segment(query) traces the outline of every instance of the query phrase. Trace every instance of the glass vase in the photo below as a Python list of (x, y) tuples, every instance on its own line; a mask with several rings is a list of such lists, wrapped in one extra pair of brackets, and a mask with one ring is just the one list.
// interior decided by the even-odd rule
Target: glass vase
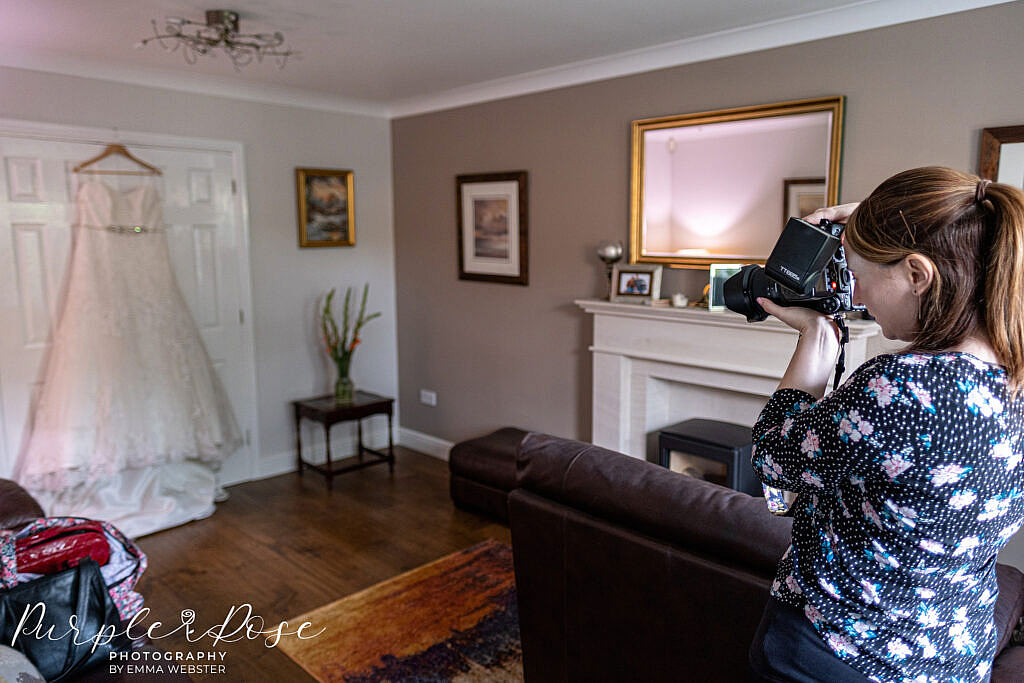
[(335, 383), (334, 392), (334, 398), (337, 403), (352, 403), (355, 396), (355, 386), (351, 378), (346, 375), (339, 375)]

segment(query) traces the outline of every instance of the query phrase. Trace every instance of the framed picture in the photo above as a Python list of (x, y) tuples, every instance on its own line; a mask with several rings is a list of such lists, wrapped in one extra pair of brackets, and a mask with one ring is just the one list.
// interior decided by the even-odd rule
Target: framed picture
[(299, 247), (312, 247), (355, 246), (353, 171), (341, 170), (306, 168), (295, 168), (298, 217)]
[(662, 272), (662, 265), (642, 264), (621, 265), (617, 264), (613, 267), (611, 300), (615, 302), (634, 303), (650, 303), (654, 300), (659, 298)]
[(708, 310), (713, 311), (721, 311), (726, 310), (724, 292), (724, 285), (727, 279), (740, 272), (743, 264), (716, 264), (709, 265), (709, 283)]
[(1024, 125), (982, 129), (982, 133), (979, 158), (979, 175), (983, 178), (1024, 188)]
[(817, 210), (826, 206), (826, 183), (825, 178), (792, 178), (783, 180), (783, 215), (780, 229), (785, 226), (790, 217), (802, 218)]
[(507, 172), (456, 176), (459, 279), (528, 285), (527, 171)]

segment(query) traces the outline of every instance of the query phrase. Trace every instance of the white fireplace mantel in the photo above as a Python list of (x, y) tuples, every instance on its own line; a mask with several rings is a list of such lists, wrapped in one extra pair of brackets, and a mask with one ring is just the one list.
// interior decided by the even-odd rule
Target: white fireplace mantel
[[(760, 323), (748, 324), (743, 316), (730, 312), (711, 312), (704, 309), (656, 307), (615, 303), (604, 300), (579, 300), (575, 303), (594, 317), (593, 358), (593, 443), (640, 458), (653, 457), (657, 431), (668, 425), (690, 418), (706, 418), (751, 425), (784, 373), (797, 341), (797, 332), (772, 318)], [(849, 372), (884, 348), (877, 323), (850, 319), (846, 366)]]

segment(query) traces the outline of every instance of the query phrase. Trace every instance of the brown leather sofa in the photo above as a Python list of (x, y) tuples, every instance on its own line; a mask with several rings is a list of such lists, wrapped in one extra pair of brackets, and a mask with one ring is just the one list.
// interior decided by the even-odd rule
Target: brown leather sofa
[[(517, 488), (508, 495), (525, 675), (528, 683), (547, 681), (747, 681), (747, 649), (761, 617), (777, 561), (789, 544), (791, 520), (769, 514), (762, 500), (588, 444), (531, 433), (521, 442), (517, 456)], [(995, 610), (1000, 643), (992, 678), (994, 682), (1024, 681), (1024, 646), (1010, 644), (1011, 633), (1024, 611), (1024, 574), (1012, 567), (996, 565), (1000, 592)]]
[[(44, 512), (36, 500), (23, 488), (15, 482), (7, 479), (0, 479), (0, 528), (17, 530), (38, 518), (44, 516)], [(184, 674), (174, 673), (145, 674), (135, 673), (110, 674), (108, 667), (100, 664), (74, 679), (79, 683), (117, 683), (121, 682), (142, 683), (152, 682), (169, 683), (176, 681), (192, 681), (190, 677)], [(159, 652), (163, 651), (151, 644), (144, 636), (131, 642), (133, 649)], [(59, 640), (57, 645), (64, 646)]]
[(506, 427), (485, 435), (455, 444), (449, 452), (450, 492), (452, 500), (457, 507), (497, 519), (507, 524), (507, 494), (516, 486), (516, 471), (515, 462), (518, 445), (526, 435), (526, 431), (512, 427)]

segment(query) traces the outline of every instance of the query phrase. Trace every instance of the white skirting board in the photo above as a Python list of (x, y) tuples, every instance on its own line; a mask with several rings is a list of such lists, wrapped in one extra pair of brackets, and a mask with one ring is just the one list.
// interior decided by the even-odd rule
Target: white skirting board
[(449, 451), (456, 444), (421, 432), (406, 428), (400, 426), (399, 431), (398, 443), (406, 447), (445, 461), (449, 460)]

